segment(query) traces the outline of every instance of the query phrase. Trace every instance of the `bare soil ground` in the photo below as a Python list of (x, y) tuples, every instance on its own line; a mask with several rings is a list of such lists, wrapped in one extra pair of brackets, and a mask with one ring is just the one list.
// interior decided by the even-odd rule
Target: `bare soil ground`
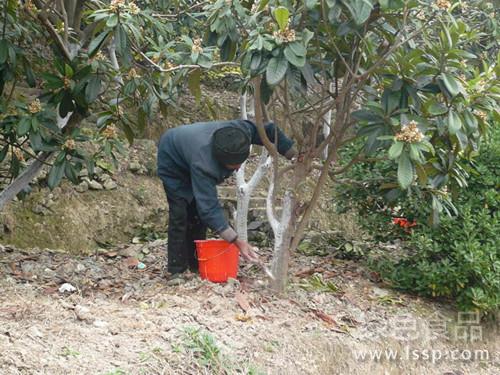
[[(473, 325), (482, 329), (480, 339), (472, 343), (467, 340), (455, 340), (452, 334), (461, 323), (456, 321), (457, 313), (445, 303), (439, 304), (396, 293), (378, 283), (378, 275), (365, 270), (360, 264), (328, 257), (306, 257), (298, 254), (293, 257), (289, 290), (286, 295), (278, 296), (266, 289), (267, 282), (261, 271), (250, 265), (241, 264), (239, 278), (226, 284), (215, 284), (195, 278), (181, 285), (168, 285), (162, 273), (165, 241), (159, 240), (153, 243), (123, 246), (103, 253), (83, 257), (48, 251), (34, 253), (0, 246), (0, 374), (310, 374), (500, 374), (500, 364), (498, 327)], [(69, 283), (77, 289), (73, 292), (59, 292), (63, 283)], [(436, 322), (447, 323), (446, 331), (439, 331)], [(474, 356), (477, 350), (488, 350), (484, 353), (480, 359)], [(395, 358), (388, 358), (391, 350)]]

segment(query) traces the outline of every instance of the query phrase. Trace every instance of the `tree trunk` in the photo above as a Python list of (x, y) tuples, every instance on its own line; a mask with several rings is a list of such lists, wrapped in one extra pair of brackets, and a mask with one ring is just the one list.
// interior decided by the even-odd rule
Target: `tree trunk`
[[(235, 216), (235, 222), (236, 230), (240, 239), (247, 241), (248, 239), (248, 231), (247, 227), (249, 206), (251, 195), (262, 179), (270, 164), (270, 160), (266, 149), (264, 148), (260, 157), (259, 165), (248, 183), (245, 180), (245, 175), (246, 163), (245, 161), (236, 173), (237, 195), (237, 210)], [(240, 113), (242, 119), (247, 119), (247, 95), (246, 93), (240, 96)]]
[(271, 271), (274, 277), (271, 286), (274, 290), (280, 293), (284, 292), (287, 284), (290, 253), (290, 246), (295, 225), (295, 218), (293, 214), (296, 202), (296, 199), (291, 189), (285, 193), (283, 201), (283, 206), (280, 223), (275, 233), (274, 253), (271, 267)]
[(10, 201), (22, 190), (27, 187), (32, 180), (36, 177), (42, 168), (45, 162), (49, 159), (52, 154), (51, 152), (42, 152), (16, 179), (0, 194), (0, 211), (2, 211), (5, 205)]
[[(42, 168), (44, 164), (54, 152), (41, 152), (37, 158), (8, 186), (0, 193), (0, 211), (3, 210), (4, 206), (10, 201), (22, 190), (29, 185), (29, 184)], [(64, 129), (64, 133), (67, 134), (71, 132), (76, 126), (78, 126), (83, 118), (80, 114), (74, 113), (67, 116), (63, 119), (57, 116), (57, 122), (59, 127)]]
[(236, 231), (240, 240), (247, 241), (248, 239), (248, 228), (247, 230), (249, 204), (250, 200), (251, 192), (248, 191), (247, 184), (244, 186), (238, 186), (237, 191), (237, 208), (235, 220), (236, 227)]

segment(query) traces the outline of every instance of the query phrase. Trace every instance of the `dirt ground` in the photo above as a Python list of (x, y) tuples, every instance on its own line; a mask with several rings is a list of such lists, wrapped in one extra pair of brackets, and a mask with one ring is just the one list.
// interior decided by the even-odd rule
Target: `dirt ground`
[[(327, 374), (500, 374), (500, 344), (498, 327), (481, 325), (473, 320), (457, 320), (457, 312), (446, 303), (434, 303), (392, 291), (379, 282), (378, 276), (353, 262), (326, 257), (295, 255), (292, 260), (290, 286), (286, 295), (278, 296), (268, 290), (265, 276), (254, 266), (242, 263), (238, 279), (225, 284), (215, 284), (195, 278), (181, 285), (168, 285), (163, 274), (165, 241), (158, 240), (152, 243), (128, 245), (90, 256), (81, 257), (48, 251), (34, 253), (9, 247), (0, 247), (0, 374)], [(71, 292), (59, 290), (66, 282), (77, 289)]]

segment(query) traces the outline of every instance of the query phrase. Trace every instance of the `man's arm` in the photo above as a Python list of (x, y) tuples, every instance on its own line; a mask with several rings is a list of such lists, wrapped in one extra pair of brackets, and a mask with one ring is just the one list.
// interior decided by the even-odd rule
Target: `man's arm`
[(191, 182), (198, 212), (202, 221), (225, 240), (229, 242), (234, 242), (237, 238), (237, 234), (228, 224), (222, 208), (218, 199), (216, 187), (216, 180), (206, 174), (201, 170), (195, 166), (191, 168)]
[[(290, 139), (273, 123), (269, 123), (264, 126), (264, 128), (267, 136), (273, 144), (275, 141), (275, 136), (277, 132), (277, 144), (278, 152), (289, 160), (296, 156), (297, 152), (293, 146), (294, 142)], [(252, 131), (252, 144), (259, 145), (263, 145), (263, 143), (258, 132), (256, 124), (249, 122), (254, 129)]]
[(221, 206), (218, 199), (216, 187), (216, 180), (207, 175), (194, 166), (191, 170), (191, 181), (193, 189), (193, 193), (196, 200), (197, 208), (201, 220), (209, 227), (217, 233), (222, 238), (227, 241), (235, 244), (239, 249), (242, 256), (246, 259), (252, 262), (258, 262), (258, 256), (254, 251), (252, 247), (248, 242), (238, 239), (238, 235), (229, 225), (226, 220)]

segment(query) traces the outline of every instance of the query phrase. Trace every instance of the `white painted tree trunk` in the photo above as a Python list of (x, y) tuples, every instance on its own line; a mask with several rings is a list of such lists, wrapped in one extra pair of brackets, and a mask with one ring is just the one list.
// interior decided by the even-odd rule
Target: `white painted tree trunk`
[[(236, 174), (237, 196), (237, 209), (235, 213), (235, 222), (236, 230), (240, 239), (247, 241), (248, 239), (248, 229), (247, 229), (249, 205), (251, 196), (253, 192), (260, 182), (270, 166), (270, 159), (267, 151), (264, 147), (259, 160), (259, 165), (250, 180), (246, 183), (245, 176), (246, 162), (242, 164)], [(240, 98), (240, 110), (242, 119), (247, 119), (247, 94), (243, 94)]]
[[(325, 139), (328, 137), (331, 131), (332, 112), (332, 108), (324, 115), (323, 120), (323, 135)], [(328, 144), (323, 151), (323, 155), (322, 156), (323, 160), (326, 160), (328, 156)], [(331, 82), (329, 87), (329, 91), (333, 93), (334, 87), (335, 89), (334, 82)]]
[(269, 168), (271, 160), (268, 156), (267, 150), (263, 149), (259, 160), (259, 164), (256, 171), (254, 173), (249, 182), (245, 182), (244, 175), (244, 165), (241, 166), (236, 175), (237, 185), (237, 210), (235, 216), (236, 230), (240, 239), (247, 241), (248, 235), (247, 227), (249, 206), (251, 196), (255, 189), (258, 185)]
[[(266, 202), (266, 212), (274, 234), (274, 244), (273, 257), (271, 267), (271, 272), (273, 276), (272, 285), (273, 289), (280, 292), (284, 291), (287, 283), (287, 279), (290, 253), (289, 248), (294, 225), (293, 220), (293, 208), (295, 204), (295, 197), (291, 190), (286, 190), (282, 204), (282, 211), (280, 219), (276, 218), (274, 207), (274, 177), (272, 175)], [(272, 174), (277, 173), (273, 170)]]

